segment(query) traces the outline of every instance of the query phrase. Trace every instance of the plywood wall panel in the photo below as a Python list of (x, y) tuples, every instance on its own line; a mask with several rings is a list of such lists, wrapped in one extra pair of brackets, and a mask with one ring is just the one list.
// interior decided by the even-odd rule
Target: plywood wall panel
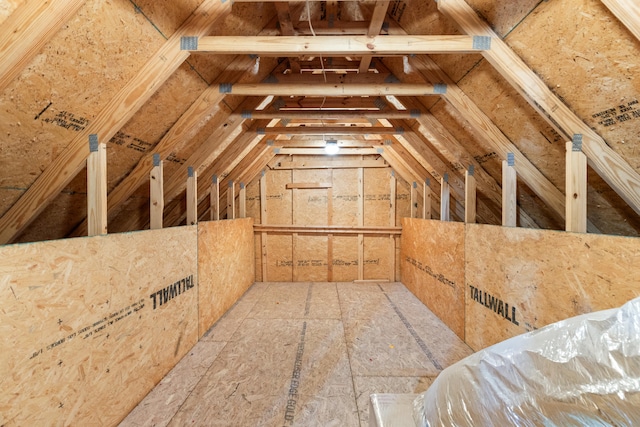
[(292, 190), (286, 189), (286, 184), (292, 181), (290, 170), (277, 170), (273, 171), (269, 171), (266, 176), (267, 180), (267, 200), (268, 224), (293, 224), (292, 213)]
[(323, 282), (328, 280), (328, 262), (327, 258), (328, 252), (328, 238), (324, 236), (297, 235), (295, 238), (295, 250), (294, 260), (296, 264), (296, 276), (293, 281), (302, 281)]
[(465, 275), (464, 269), (465, 263), (465, 247), (464, 224), (452, 222), (404, 218), (402, 222), (403, 230), (401, 249), (401, 281), (413, 293), (449, 327), (461, 338), (464, 339)]
[(358, 223), (357, 212), (358, 214), (358, 200), (357, 181), (358, 173), (357, 169), (335, 169), (333, 172), (333, 186), (332, 190), (333, 196), (333, 202), (332, 225), (342, 225), (346, 226), (351, 225), (356, 226)]
[(6, 348), (0, 354), (0, 425), (116, 425), (197, 341), (197, 232), (195, 226), (143, 232), (0, 247), (0, 340)]
[(267, 275), (268, 281), (293, 281), (293, 275), (292, 236), (288, 235), (269, 234), (267, 237)]
[(358, 240), (357, 236), (334, 236), (332, 241), (333, 247), (332, 271), (333, 277), (333, 281), (337, 282), (350, 281), (358, 279)]
[(409, 184), (403, 179), (396, 174), (397, 178), (396, 203), (396, 225), (398, 226), (402, 225), (402, 218), (409, 217), (411, 216), (410, 209), (411, 206), (410, 201), (410, 188)]
[(391, 263), (390, 257), (391, 249), (391, 244), (388, 236), (364, 236), (364, 279), (388, 279)]
[(243, 294), (255, 281), (253, 218), (221, 221), (208, 221), (200, 222), (198, 226), (198, 271), (199, 285), (198, 289), (199, 305), (199, 336), (200, 338)]
[[(293, 189), (293, 223), (301, 225), (324, 225), (328, 224), (328, 189), (324, 188), (316, 189)], [(293, 170), (293, 183), (331, 183), (331, 173), (327, 170)]]
[(390, 199), (390, 170), (381, 168), (364, 169), (364, 226), (388, 226), (390, 215), (389, 211)]
[[(640, 239), (632, 238), (498, 227), (482, 225), (468, 225), (466, 239), (466, 341), (475, 351), (521, 333), (579, 314), (616, 307), (631, 299), (640, 295), (640, 267), (637, 261), (640, 257)], [(495, 311), (489, 307), (493, 302), (497, 306)], [(504, 312), (497, 314), (501, 304)]]

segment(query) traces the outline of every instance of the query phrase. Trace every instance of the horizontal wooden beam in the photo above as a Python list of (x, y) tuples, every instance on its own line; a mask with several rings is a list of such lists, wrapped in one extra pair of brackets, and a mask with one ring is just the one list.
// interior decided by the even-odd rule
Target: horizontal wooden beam
[(446, 90), (446, 86), (442, 85), (422, 84), (400, 84), (396, 83), (386, 84), (340, 84), (322, 83), (318, 80), (306, 83), (282, 84), (263, 83), (259, 84), (222, 84), (218, 87), (221, 93), (246, 96), (316, 96), (320, 97), (333, 96), (422, 96), (443, 94)]
[(332, 188), (332, 183), (309, 182), (305, 182), (307, 183), (287, 183), (285, 186), (286, 189), (323, 189)]
[(640, 4), (635, 0), (601, 0), (604, 5), (633, 33), (638, 40), (640, 40)]
[(388, 234), (400, 235), (402, 231), (402, 227), (384, 227), (352, 226), (339, 226), (285, 225), (266, 225), (256, 224), (254, 227), (254, 232), (261, 232), (287, 234), (293, 233), (304, 234), (342, 234), (355, 235), (359, 234), (372, 235), (390, 235)]
[(407, 119), (416, 118), (423, 114), (421, 110), (401, 111), (365, 111), (343, 110), (335, 110), (331, 111), (243, 111), (242, 114), (246, 119), (283, 119), (287, 120), (304, 119), (324, 120), (341, 119)]
[(385, 135), (400, 134), (404, 133), (404, 129), (400, 128), (382, 127), (357, 127), (347, 126), (327, 127), (315, 126), (317, 127), (303, 126), (297, 127), (276, 127), (258, 128), (257, 131), (260, 134), (268, 133), (277, 135), (281, 134), (292, 135)]
[[(277, 154), (286, 155), (328, 155), (324, 149), (325, 148), (306, 148), (288, 147), (278, 148)], [(379, 154), (376, 148), (341, 148), (339, 152), (335, 155), (374, 155)]]
[[(305, 160), (295, 159), (286, 162), (282, 156), (277, 156), (269, 165), (270, 169), (275, 170), (287, 170), (310, 169), (342, 169), (365, 168), (385, 168), (390, 166), (382, 159), (348, 159), (344, 157), (337, 157), (335, 156), (321, 160)], [(289, 156), (287, 159), (291, 159)]]
[(381, 56), (397, 56), (415, 54), (459, 53), (477, 53), (490, 48), (490, 43), (486, 44), (487, 39), (466, 35), (419, 35), (393, 36), (389, 35), (376, 37), (356, 36), (210, 36), (195, 38), (186, 38), (194, 44), (187, 46), (187, 50), (194, 52), (204, 52), (216, 54), (254, 54), (262, 56), (286, 56), (309, 55), (350, 56), (368, 55)]

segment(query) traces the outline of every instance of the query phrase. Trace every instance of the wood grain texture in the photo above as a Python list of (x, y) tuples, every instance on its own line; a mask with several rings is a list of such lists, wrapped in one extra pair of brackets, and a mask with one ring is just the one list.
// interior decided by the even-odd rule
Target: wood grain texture
[(493, 31), (463, 0), (443, 0), (438, 3), (439, 10), (452, 19), (467, 33), (485, 35), (492, 38), (492, 46), (490, 50), (482, 51), (483, 55), (496, 69), (527, 101), (535, 109), (559, 132), (569, 141), (574, 134), (583, 134), (583, 151), (587, 156), (592, 167), (636, 213), (640, 214), (640, 174), (617, 153), (609, 147), (602, 137), (593, 130), (569, 109), (529, 67)]
[(203, 336), (206, 331), (236, 302), (255, 281), (255, 261), (253, 233), (253, 218), (247, 218), (230, 221), (209, 221), (198, 223), (198, 268), (199, 286), (198, 290), (199, 306), (199, 337)]
[(507, 164), (507, 161), (502, 161), (502, 225), (509, 227), (517, 227), (517, 175), (515, 167)]
[(587, 233), (587, 157), (580, 151), (573, 151), (573, 142), (567, 142), (566, 147), (566, 167), (565, 178), (566, 182), (565, 186), (566, 196), (566, 231)]
[(124, 87), (105, 106), (94, 120), (72, 140), (65, 150), (46, 168), (34, 183), (4, 215), (0, 220), (0, 244), (8, 243), (33, 220), (83, 167), (89, 151), (86, 142), (90, 134), (97, 134), (100, 141), (108, 141), (138, 110), (173, 73), (190, 54), (186, 51), (180, 50), (180, 38), (185, 35), (205, 35), (215, 24), (216, 19), (231, 8), (230, 3), (223, 3), (213, 0), (206, 0), (198, 8)]
[(414, 295), (432, 311), (459, 337), (464, 339), (465, 321), (464, 313), (465, 253), (465, 241), (464, 224), (460, 223), (404, 218), (402, 222), (403, 232), (401, 243), (401, 281)]
[[(640, 239), (598, 235), (511, 228), (471, 224), (466, 227), (466, 288), (465, 292), (466, 308), (466, 342), (476, 351), (511, 337), (576, 315), (619, 306), (640, 294), (637, 278), (640, 274), (637, 260), (640, 255)], [(512, 317), (512, 309), (516, 309), (516, 324), (488, 307), (492, 299), (484, 297), (484, 292), (509, 305), (508, 316)], [(472, 286), (483, 293), (483, 303), (471, 298)]]
[(107, 148), (105, 143), (99, 143), (97, 151), (91, 152), (87, 160), (87, 203), (88, 235), (90, 236), (107, 234)]
[(55, 0), (49, 1), (29, 0), (22, 3), (0, 26), (0, 92), (2, 92), (11, 81), (18, 76), (23, 69), (46, 44), (53, 36), (84, 4), (86, 0)]
[[(0, 339), (9, 351), (0, 351), (0, 425), (116, 425), (197, 342), (197, 270), (197, 231), (195, 227), (178, 228), (0, 247), (0, 306)], [(113, 392), (126, 386), (126, 392)]]
[(640, 5), (636, 2), (632, 0), (601, 0), (604, 5), (634, 34), (636, 38), (640, 40)]

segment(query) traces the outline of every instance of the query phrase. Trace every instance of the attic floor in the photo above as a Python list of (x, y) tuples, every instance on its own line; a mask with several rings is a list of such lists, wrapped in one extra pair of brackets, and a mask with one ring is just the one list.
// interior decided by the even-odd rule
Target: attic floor
[(120, 426), (290, 426), (367, 426), (370, 393), (419, 393), (426, 389), (442, 369), (472, 353), (471, 349), (462, 341), (400, 283), (255, 283), (245, 294), (205, 335), (181, 361), (122, 422)]

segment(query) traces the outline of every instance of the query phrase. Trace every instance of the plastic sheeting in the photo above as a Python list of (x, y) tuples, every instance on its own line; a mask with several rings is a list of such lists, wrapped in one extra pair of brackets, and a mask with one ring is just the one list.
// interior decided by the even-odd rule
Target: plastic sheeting
[(619, 308), (582, 315), (552, 324), (539, 330), (515, 337), (480, 351), (443, 370), (428, 390), (414, 400), (414, 419), (419, 426), (640, 426), (640, 298), (636, 298)]

